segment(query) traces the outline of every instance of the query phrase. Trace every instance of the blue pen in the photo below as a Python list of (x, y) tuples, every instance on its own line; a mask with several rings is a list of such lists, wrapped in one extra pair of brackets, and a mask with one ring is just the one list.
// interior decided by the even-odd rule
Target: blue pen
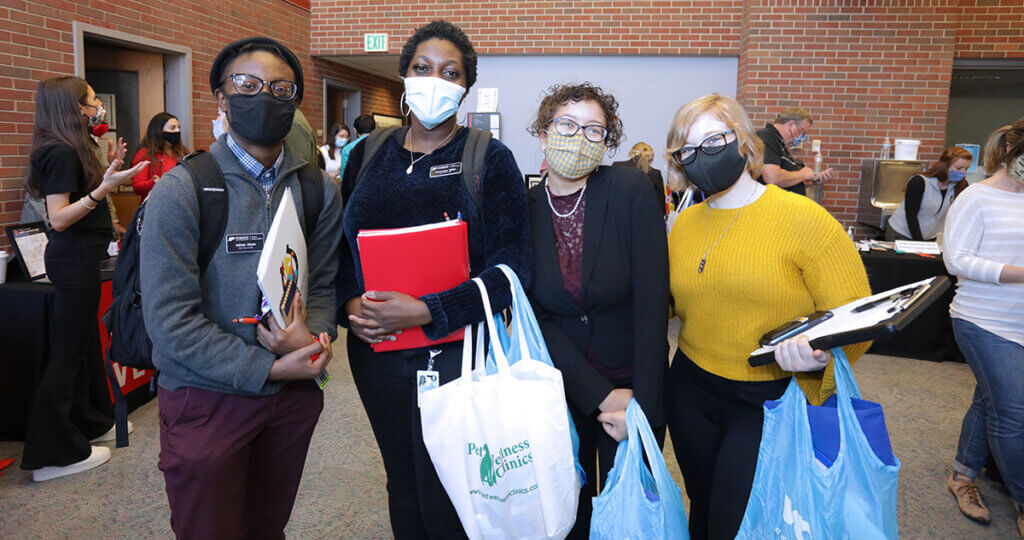
[(457, 214), (456, 220), (461, 221), (462, 219), (462, 215), (460, 210)]

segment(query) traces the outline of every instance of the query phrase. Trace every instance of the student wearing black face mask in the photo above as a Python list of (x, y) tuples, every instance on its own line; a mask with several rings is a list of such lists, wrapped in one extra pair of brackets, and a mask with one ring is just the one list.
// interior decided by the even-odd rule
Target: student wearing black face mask
[[(835, 391), (832, 360), (828, 351), (813, 350), (803, 335), (783, 342), (776, 351), (776, 363), (752, 368), (746, 360), (764, 333), (800, 316), (835, 307), (870, 294), (868, 280), (857, 250), (839, 223), (824, 208), (809, 199), (753, 180), (762, 167), (763, 147), (742, 107), (733, 99), (713, 93), (684, 105), (676, 114), (668, 135), (666, 156), (673, 171), (709, 195), (706, 201), (681, 211), (669, 236), (670, 288), (674, 312), (682, 321), (678, 339), (679, 348), (671, 366), (665, 395), (669, 430), (691, 504), (689, 526), (692, 539), (736, 537), (754, 479), (762, 430), (764, 401), (780, 398), (794, 375), (812, 404), (820, 404)], [(868, 343), (844, 347), (851, 364), (867, 349)]]
[[(333, 284), (340, 238), (341, 201), (336, 183), (284, 143), (303, 93), (301, 64), (283, 44), (268, 38), (256, 37), (237, 41), (224, 48), (213, 61), (209, 82), (220, 108), (227, 111), (228, 132), (210, 146), (209, 155), (223, 174), (223, 191), (229, 206), (219, 247), (201, 269), (199, 261), (200, 208), (195, 181), (185, 164), (172, 168), (157, 182), (147, 202), (140, 251), (142, 308), (153, 347), (153, 362), (161, 372), (158, 392), (161, 448), (158, 465), (164, 475), (172, 529), (178, 537), (282, 537), (292, 509), (313, 430), (323, 407), (323, 393), (313, 381), (331, 358), (331, 339), (336, 333)], [(262, 296), (255, 277), (265, 237), (286, 189), (292, 192), (307, 246), (308, 290), (289, 327), (237, 324), (232, 319), (259, 314)], [(306, 225), (304, 204), (316, 201), (300, 195), (311, 187), (320, 193), (322, 206), (314, 222)]]
[(182, 135), (178, 119), (169, 113), (161, 112), (154, 116), (150, 121), (145, 135), (133, 160), (133, 165), (143, 161), (149, 161), (149, 166), (145, 168), (134, 177), (132, 181), (134, 191), (144, 201), (162, 174), (175, 166), (189, 151), (182, 143)]

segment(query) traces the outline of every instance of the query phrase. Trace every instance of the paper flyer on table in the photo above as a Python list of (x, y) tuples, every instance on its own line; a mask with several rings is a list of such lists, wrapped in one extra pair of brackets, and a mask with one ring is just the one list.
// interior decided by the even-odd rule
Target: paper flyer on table
[(307, 297), (308, 285), (307, 247), (298, 216), (292, 192), (288, 188), (283, 196), (270, 228), (258, 263), (257, 274), (258, 284), (266, 299), (277, 323), (283, 329), (292, 321), (292, 302), (296, 294), (300, 294), (304, 301)]

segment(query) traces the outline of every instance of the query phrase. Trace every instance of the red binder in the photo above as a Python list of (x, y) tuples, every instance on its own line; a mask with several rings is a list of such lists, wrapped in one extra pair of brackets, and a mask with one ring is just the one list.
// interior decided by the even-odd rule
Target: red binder
[[(405, 228), (364, 230), (360, 231), (357, 238), (365, 291), (396, 291), (417, 297), (450, 289), (469, 279), (470, 271), (466, 222), (459, 220), (451, 220), (438, 223)], [(394, 342), (386, 341), (372, 345), (374, 352), (381, 352), (418, 348), (432, 344), (456, 341), (463, 339), (463, 329), (459, 329), (446, 337), (436, 341), (428, 340), (420, 326), (403, 330)]]

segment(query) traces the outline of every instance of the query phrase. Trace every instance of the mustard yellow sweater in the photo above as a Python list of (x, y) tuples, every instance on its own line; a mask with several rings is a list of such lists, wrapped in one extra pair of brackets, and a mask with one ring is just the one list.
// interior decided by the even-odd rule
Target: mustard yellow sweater
[[(774, 363), (752, 368), (747, 360), (763, 334), (795, 318), (819, 310), (827, 310), (871, 294), (867, 276), (857, 250), (841, 226), (826, 210), (808, 198), (769, 185), (763, 195), (743, 209), (724, 209), (709, 209), (705, 202), (687, 209), (678, 216), (668, 239), (673, 310), (682, 320), (678, 340), (680, 349), (702, 369), (728, 379), (746, 381), (768, 381), (790, 377)], [(795, 374), (811, 403), (820, 404), (836, 390), (831, 363), (824, 372)], [(705, 233), (709, 249), (736, 216), (736, 220), (707, 257), (703, 273), (697, 271), (705, 249)], [(843, 347), (851, 363), (867, 350), (869, 342)]]

